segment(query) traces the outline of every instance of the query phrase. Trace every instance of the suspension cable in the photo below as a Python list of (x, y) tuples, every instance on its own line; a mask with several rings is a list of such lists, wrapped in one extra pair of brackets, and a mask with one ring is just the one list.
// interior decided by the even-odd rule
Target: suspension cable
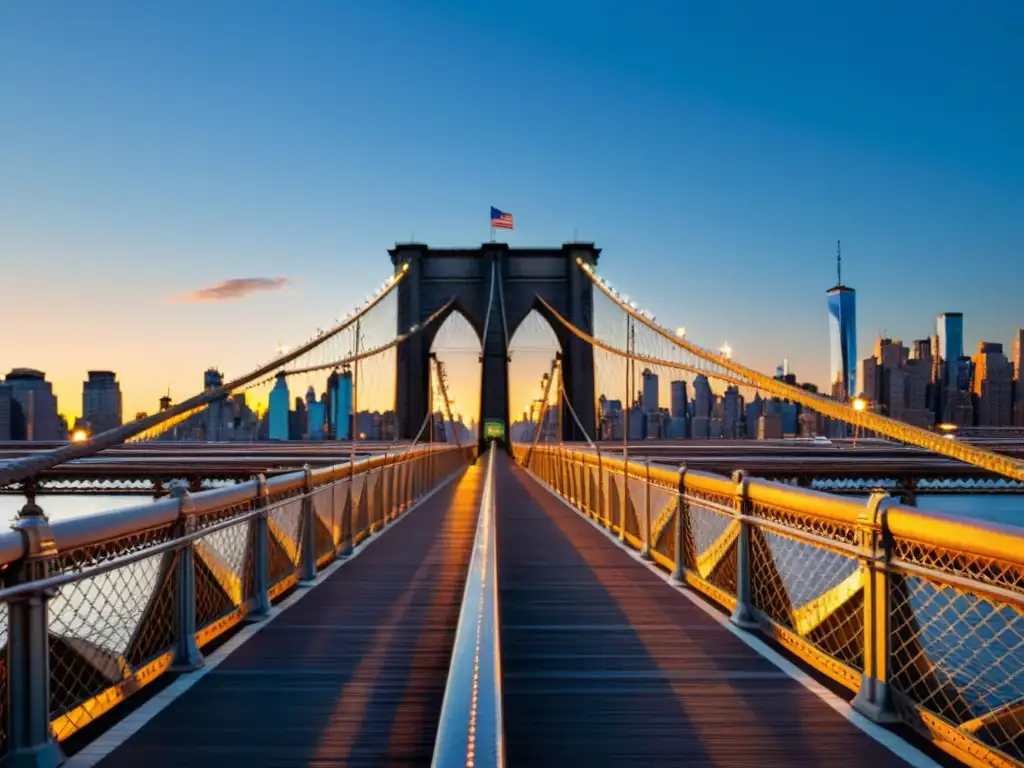
[(486, 340), (488, 332), (492, 306), (493, 304), (495, 285), (495, 262), (491, 263), (491, 276), (489, 292), (489, 297), (487, 307), (485, 314), (485, 323), (483, 331), (483, 335), (481, 345), (481, 354), (486, 345)]
[(450, 427), (455, 437), (456, 443), (461, 450), (462, 447), (462, 441), (452, 413), (451, 404), (447, 390), (446, 375), (445, 369), (442, 361), (435, 356), (434, 359), (438, 379), (444, 404)]
[[(397, 336), (385, 344), (329, 362), (298, 369), (289, 369), (278, 372), (286, 376), (301, 375), (337, 367), (359, 361), (383, 353), (400, 344), (431, 326), (453, 305), (455, 299), (451, 299), (422, 323), (414, 326), (404, 333)], [(274, 379), (278, 374), (270, 379), (265, 379), (252, 385), (258, 386)]]
[(543, 392), (542, 407), (538, 418), (538, 422), (531, 445), (524, 459), (524, 466), (528, 466), (530, 459), (540, 437), (543, 427), (548, 407), (548, 401), (551, 387), (559, 361), (557, 355), (552, 361)]
[(9, 461), (0, 467), (0, 487), (32, 477), (38, 473), (75, 459), (90, 456), (177, 417), (186, 417), (201, 407), (221, 398), (281, 367), (320, 346), (345, 330), (375, 307), (396, 288), (408, 272), (408, 264), (403, 264), (401, 269), (389, 278), (386, 287), (353, 316), (344, 320), (325, 332), (288, 353), (284, 354), (246, 374), (215, 388), (207, 390), (163, 411), (95, 435), (91, 439)]
[[(594, 285), (626, 313), (672, 344), (701, 359), (725, 369), (749, 382), (746, 386), (752, 386), (781, 398), (802, 404), (828, 417), (914, 445), (1019, 481), (1024, 481), (1024, 462), (956, 440), (951, 440), (924, 429), (867, 410), (859, 411), (848, 405), (807, 391), (770, 377), (690, 343), (652, 321), (616, 296), (597, 276), (592, 266), (578, 258), (577, 264)], [(678, 367), (666, 361), (660, 360), (655, 364)]]
[(585, 438), (590, 447), (595, 450), (599, 450), (597, 446), (585, 429), (579, 419), (572, 405), (571, 401), (564, 388), (561, 377), (559, 383), (559, 388), (562, 396), (578, 428)]
[(595, 347), (615, 355), (631, 360), (681, 370), (698, 375), (703, 375), (738, 386), (755, 389), (761, 391), (767, 391), (748, 380), (742, 379), (718, 372), (699, 368), (675, 361), (667, 361), (630, 351), (623, 351), (596, 338), (578, 328), (567, 320), (542, 297), (538, 293), (537, 298), (546, 309), (568, 330), (578, 338)]
[(504, 297), (503, 282), (500, 269), (496, 269), (498, 284), (498, 290), (499, 304), (501, 311), (502, 327), (503, 327), (506, 355), (508, 354), (509, 340), (508, 325), (504, 302)]

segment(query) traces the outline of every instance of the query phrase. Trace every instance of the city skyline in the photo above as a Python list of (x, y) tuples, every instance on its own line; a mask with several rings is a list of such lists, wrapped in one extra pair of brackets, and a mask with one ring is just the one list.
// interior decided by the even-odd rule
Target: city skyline
[[(551, 357), (542, 349), (546, 346), (556, 349), (557, 342), (542, 317), (532, 312), (510, 346), (510, 414), (513, 418), (524, 410), (540, 395), (539, 378), (550, 369)], [(437, 337), (440, 346), (435, 345), (449, 372), (451, 399), (468, 418), (475, 418), (479, 405), (479, 365), (477, 353), (462, 347), (467, 343), (477, 343), (470, 326), (460, 314), (454, 313)], [(377, 369), (364, 387), (360, 402), (360, 411), (385, 412), (394, 408), (393, 385), (379, 387), (395, 364), (390, 357), (375, 364), (365, 360), (363, 368)], [(957, 348), (970, 357), (981, 344), (999, 344), (1012, 365), (1014, 344), (1019, 346), (1024, 329), (1014, 328), (1009, 342), (982, 338), (972, 344), (965, 342)], [(77, 402), (82, 403), (94, 374), (115, 377), (119, 411), (121, 397), (130, 405), (136, 401), (120, 387), (122, 379), (118, 371), (99, 371), (91, 369), (86, 372), (88, 379), (77, 381)], [(325, 390), (330, 371), (289, 378), (289, 389), (293, 396), (311, 386), (319, 392)], [(130, 421), (139, 413), (153, 413), (159, 410), (159, 401), (168, 395), (172, 403), (198, 392), (200, 387), (196, 386), (179, 398), (168, 392), (161, 393), (150, 407), (125, 406), (123, 421)], [(50, 379), (46, 371), (39, 371), (46, 376), (58, 404), (58, 413), (65, 418), (70, 429), (78, 419), (88, 421), (81, 407), (76, 411), (62, 405), (57, 383)], [(266, 411), (273, 383), (268, 381), (263, 387), (246, 391), (249, 406), (256, 412)], [(606, 371), (597, 378), (617, 382), (609, 387), (606, 383), (597, 387), (601, 394), (621, 399), (619, 374)], [(877, 346), (880, 341), (909, 343), (931, 336), (920, 331), (907, 337), (884, 336), (880, 331), (867, 349)], [(831, 379), (816, 381), (801, 374), (800, 379), (816, 386), (823, 394), (829, 394), (833, 385)], [(0, 370), (0, 384), (7, 373), (20, 370), (38, 371), (30, 366), (15, 366)], [(833, 348), (825, 345), (826, 371), (832, 368)], [(863, 396), (863, 375), (856, 375), (857, 388), (850, 396)], [(959, 334), (966, 340), (972, 337), (963, 334), (964, 320), (962, 313), (952, 313), (959, 321)], [(951, 313), (939, 313), (935, 319), (941, 332), (943, 319)], [(724, 391), (727, 385), (711, 379), (713, 389)], [(661, 398), (669, 392), (669, 383), (666, 379), (661, 385)], [(782, 364), (765, 368), (763, 372), (769, 374), (782, 368)], [(214, 366), (205, 370), (225, 373)], [(693, 376), (684, 375), (681, 380), (692, 381)], [(197, 372), (193, 381), (198, 382), (202, 372)], [(611, 367), (618, 369), (622, 364), (613, 362)], [(856, 358), (855, 367), (859, 368), (861, 360)], [(788, 356), (784, 364), (792, 367)]]
[[(857, 350), (870, 349), (878, 335), (914, 340), (934, 315), (947, 310), (965, 313), (964, 349), (984, 340), (1011, 345), (1024, 275), (1022, 109), (1014, 97), (1024, 79), (1012, 32), (1020, 10), (1013, 2), (993, 3), (984, 18), (950, 3), (915, 4), (877, 24), (873, 15), (815, 8), (769, 9), (752, 2), (730, 9), (631, 8), (610, 19), (568, 2), (555, 8), (532, 0), (506, 10), (499, 28), (484, 9), (449, 0), (426, 7), (400, 2), (312, 7), (299, 14), (265, 3), (177, 4), (174, 9), (123, 5), (115, 18), (70, 4), (5, 3), (0, 8), (0, 97), (15, 119), (0, 123), (0, 245), (6, 272), (0, 297), (5, 336), (0, 368), (30, 367), (47, 372), (63, 413), (78, 416), (81, 381), (89, 369), (116, 370), (124, 395), (124, 414), (151, 411), (169, 387), (176, 401), (195, 392), (198, 375), (212, 364), (229, 376), (245, 371), (353, 306), (390, 271), (385, 249), (398, 239), (473, 246), (486, 238), (489, 205), (515, 213), (512, 245), (554, 245), (577, 236), (603, 247), (601, 272), (666, 322), (687, 326), (690, 338), (713, 349), (728, 339), (739, 361), (767, 372), (786, 356), (803, 379), (827, 386), (829, 338), (820, 297), (834, 276), (833, 243), (843, 240), (844, 280), (857, 287)], [(480, 97), (496, 77), (513, 85), (514, 101)], [(486, 38), (496, 54), (485, 68), (463, 43)]]

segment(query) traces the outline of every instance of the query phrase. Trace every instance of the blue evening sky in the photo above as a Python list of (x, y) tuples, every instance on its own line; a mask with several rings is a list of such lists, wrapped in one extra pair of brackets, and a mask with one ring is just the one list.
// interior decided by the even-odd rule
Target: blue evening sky
[[(77, 414), (86, 368), (113, 367), (122, 378), (127, 410), (150, 409), (168, 384), (179, 399), (197, 389), (208, 364), (234, 375), (348, 310), (391, 271), (385, 249), (411, 237), (437, 245), (474, 245), (487, 238), (489, 205), (515, 213), (512, 245), (556, 245), (576, 234), (603, 247), (600, 271), (671, 325), (686, 325), (695, 342), (716, 347), (728, 339), (739, 360), (769, 371), (786, 355), (800, 378), (826, 382), (828, 337), (824, 291), (835, 282), (835, 240), (843, 240), (844, 280), (858, 290), (860, 358), (881, 330), (908, 341), (934, 333), (936, 313), (962, 310), (969, 350), (982, 338), (1007, 343), (1024, 320), (1024, 2), (684, 2), (377, 0), (362, 2), (43, 2), (11, 0), (0, 5), (0, 367), (42, 367), (56, 383), (62, 411)], [(287, 277), (292, 287), (220, 304), (169, 303), (165, 299), (233, 277)]]

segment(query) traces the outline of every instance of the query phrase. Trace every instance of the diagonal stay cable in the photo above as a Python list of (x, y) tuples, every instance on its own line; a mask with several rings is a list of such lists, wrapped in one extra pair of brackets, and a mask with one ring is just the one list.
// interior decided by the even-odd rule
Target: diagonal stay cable
[(306, 343), (258, 368), (219, 387), (205, 391), (163, 411), (101, 433), (86, 441), (75, 443), (10, 461), (0, 467), (0, 487), (31, 478), (38, 473), (74, 459), (90, 456), (177, 417), (190, 414), (200, 407), (223, 397), (281, 367), (323, 344), (349, 327), (373, 309), (400, 284), (409, 269), (404, 264), (402, 269), (390, 277), (388, 287), (372, 299), (357, 313)]
[[(747, 380), (746, 386), (752, 386), (780, 398), (799, 403), (823, 415), (984, 469), (1014, 479), (1024, 481), (1024, 462), (999, 453), (981, 448), (959, 440), (950, 440), (938, 434), (865, 409), (859, 411), (845, 403), (804, 390), (760, 373), (729, 358), (722, 357), (689, 342), (659, 325), (622, 300), (598, 278), (592, 266), (578, 259), (577, 265), (594, 285), (628, 315), (675, 346)], [(656, 361), (660, 365), (669, 365), (668, 361)]]
[(681, 370), (698, 375), (705, 375), (738, 386), (766, 391), (750, 381), (711, 370), (703, 369), (677, 362), (664, 360), (634, 352), (623, 351), (596, 338), (578, 328), (567, 320), (542, 297), (538, 293), (537, 298), (548, 311), (572, 333), (578, 338), (599, 349), (624, 358), (659, 366), (667, 367)]

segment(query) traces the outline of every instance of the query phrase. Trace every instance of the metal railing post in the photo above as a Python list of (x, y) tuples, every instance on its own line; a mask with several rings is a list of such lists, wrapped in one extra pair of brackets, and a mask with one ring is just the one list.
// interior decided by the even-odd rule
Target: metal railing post
[(677, 506), (675, 518), (675, 559), (672, 580), (678, 584), (685, 584), (686, 551), (685, 542), (688, 502), (686, 498), (686, 464), (682, 463), (678, 471), (678, 489)]
[(605, 505), (606, 501), (603, 480), (603, 468), (602, 457), (598, 453), (597, 492), (597, 503), (595, 509), (595, 519), (607, 528), (605, 516)]
[(651, 497), (650, 458), (645, 456), (645, 493), (644, 497), (645, 511), (645, 528), (640, 552), (640, 556), (645, 559), (651, 559), (650, 554), (651, 532)]
[(307, 463), (303, 468), (304, 478), (304, 495), (301, 501), (300, 514), (300, 526), (301, 546), (299, 576), (298, 581), (301, 586), (311, 586), (316, 580), (316, 527), (315, 510), (313, 502), (313, 492), (312, 469)]
[(257, 488), (256, 507), (261, 511), (253, 520), (254, 527), (252, 560), (253, 568), (253, 585), (252, 606), (246, 617), (249, 622), (262, 621), (268, 617), (271, 609), (269, 594), (270, 585), (269, 560), (270, 535), (269, 528), (268, 490), (265, 476), (261, 474), (257, 476)]
[[(618, 537), (620, 541), (624, 541), (626, 532), (626, 519), (628, 512), (630, 487), (629, 489), (630, 478), (628, 458), (624, 458), (623, 469), (623, 490), (620, 503), (620, 529), (618, 533)], [(611, 486), (614, 477), (609, 477), (609, 485)], [(609, 524), (611, 517), (611, 512), (609, 509)]]
[[(8, 634), (6, 658), (6, 685), (7, 750), (0, 764), (5, 768), (54, 768), (64, 762), (64, 756), (50, 729), (50, 689), (48, 603), (56, 594), (56, 590), (43, 590), (12, 600), (8, 606)], [(40, 580), (53, 574), (58, 551), (46, 516), (30, 497), (11, 527), (22, 535), (25, 555), (12, 569), (4, 584), (12, 585)]]
[[(205, 661), (196, 641), (196, 617), (195, 552), (193, 543), (189, 543), (178, 552), (175, 568), (174, 605), (174, 655), (169, 670), (175, 672), (188, 672), (202, 667)], [(195, 517), (190, 513), (192, 505), (188, 482), (177, 480), (169, 484), (170, 496), (178, 500), (178, 519), (176, 525), (176, 535), (182, 537), (192, 534), (195, 529)]]
[(353, 496), (352, 489), (354, 476), (350, 465), (345, 491), (345, 499), (343, 505), (341, 525), (341, 545), (338, 553), (338, 557), (346, 557), (351, 554), (354, 547), (354, 525), (355, 511), (353, 507)]
[(750, 551), (750, 527), (746, 518), (749, 504), (747, 491), (749, 483), (744, 470), (737, 470), (732, 476), (736, 486), (735, 507), (739, 528), (736, 544), (736, 606), (731, 616), (731, 621), (740, 628), (750, 630), (757, 629), (759, 625), (754, 614), (752, 603), (752, 590), (751, 585), (752, 575)]
[(864, 626), (863, 649), (863, 671), (859, 690), (852, 702), (853, 708), (874, 722), (881, 723), (899, 722), (900, 718), (894, 705), (889, 684), (891, 659), (890, 594), (890, 577), (886, 566), (891, 556), (886, 526), (887, 509), (895, 502), (885, 493), (873, 493), (858, 519), (858, 534), (862, 551), (861, 567), (865, 570), (864, 578), (863, 621)]

